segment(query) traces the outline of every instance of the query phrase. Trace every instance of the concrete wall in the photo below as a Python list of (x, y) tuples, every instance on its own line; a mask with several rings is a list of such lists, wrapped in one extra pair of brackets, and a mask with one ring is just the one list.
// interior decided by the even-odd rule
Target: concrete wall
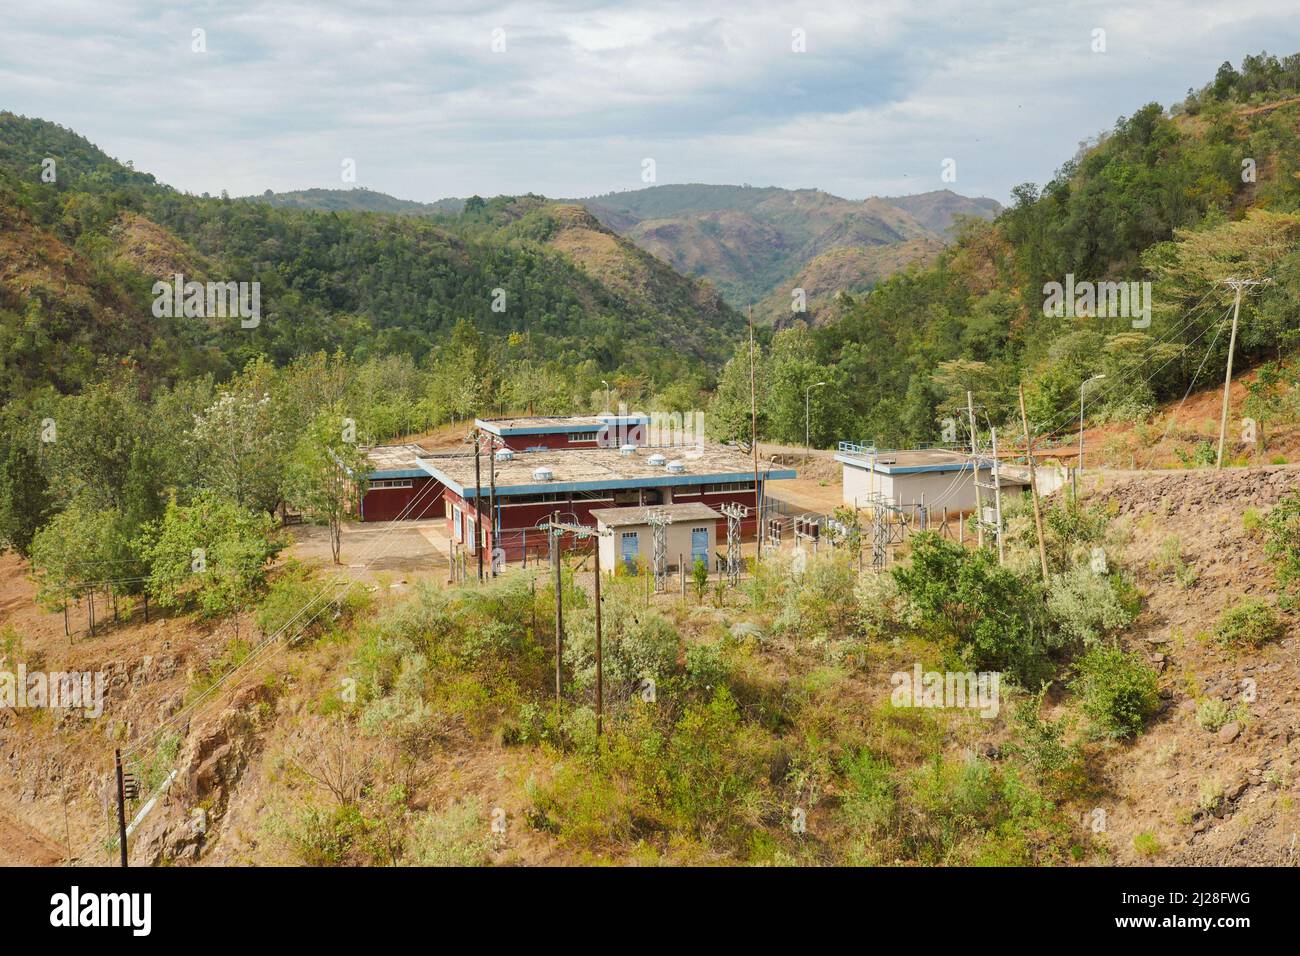
[[(717, 532), (717, 522), (709, 519), (675, 522), (667, 527), (667, 564), (671, 567), (677, 567), (680, 559), (686, 566), (688, 575), (693, 567), (691, 555), (691, 529), (703, 527), (708, 529), (708, 556), (707, 563), (710, 571), (716, 570)], [(608, 529), (612, 534), (600, 537), (601, 563), (603, 571), (612, 574), (623, 560), (622, 537), (623, 533), (636, 533), (638, 537), (638, 556), (646, 568), (651, 567), (653, 559), (653, 534), (651, 525), (639, 525), (620, 526)]]
[[(972, 511), (976, 505), (976, 491), (972, 471), (924, 472), (887, 475), (873, 472), (869, 469), (845, 464), (843, 468), (843, 500), (846, 505), (865, 507), (872, 491), (894, 499), (896, 504), (905, 507), (923, 502), (938, 515), (943, 508), (951, 513)], [(991, 481), (991, 470), (983, 469), (982, 480)]]

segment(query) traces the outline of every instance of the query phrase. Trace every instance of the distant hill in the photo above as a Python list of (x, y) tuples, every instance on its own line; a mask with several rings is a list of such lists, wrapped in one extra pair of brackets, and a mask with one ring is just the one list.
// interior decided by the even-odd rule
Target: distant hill
[(376, 212), (407, 215), (435, 215), (439, 214), (458, 215), (464, 207), (464, 200), (451, 198), (429, 203), (400, 199), (362, 186), (349, 189), (333, 189), (315, 188), (277, 193), (268, 190), (257, 196), (242, 197), (250, 201), (263, 202), (275, 207), (337, 211)]
[[(421, 360), (441, 345), (458, 322), (466, 319), (518, 361), (593, 362), (598, 369), (666, 383), (720, 365), (743, 330), (745, 320), (704, 283), (688, 278), (603, 226), (586, 210), (531, 196), (415, 204), (369, 190), (312, 190), (239, 199), (186, 195), (113, 158), (75, 132), (43, 120), (0, 114), (0, 400), (47, 385), (70, 392), (95, 376), (102, 362), (132, 361), (163, 379), (212, 372), (221, 377), (261, 354), (280, 364), (319, 350), (368, 355), (402, 352)], [(231, 322), (153, 316), (153, 283), (179, 272), (193, 280), (259, 282), (262, 319), (254, 328)], [(54, 160), (55, 180), (42, 178), (46, 158)]]
[[(732, 305), (738, 308), (776, 296), (788, 298), (796, 277), (815, 260), (831, 252), (842, 252), (831, 260), (842, 266), (857, 255), (841, 251), (896, 247), (890, 254), (871, 253), (858, 269), (812, 267), (823, 279), (836, 272), (847, 283), (843, 291), (860, 292), (899, 268), (926, 257), (926, 253), (951, 237), (951, 229), (961, 215), (991, 220), (1002, 208), (992, 199), (963, 197), (947, 189), (908, 197), (847, 200), (815, 189), (686, 184), (658, 186), (578, 200), (609, 228), (619, 232), (688, 275), (710, 279)], [(757, 309), (771, 319), (771, 308)]]

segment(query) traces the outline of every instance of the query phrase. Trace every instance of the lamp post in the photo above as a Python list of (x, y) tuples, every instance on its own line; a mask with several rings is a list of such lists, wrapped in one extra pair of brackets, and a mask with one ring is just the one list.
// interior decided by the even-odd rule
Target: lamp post
[(610, 404), (610, 400), (611, 390), (608, 382), (604, 380), (601, 380), (606, 390), (606, 412), (612, 411)]
[(1098, 374), (1082, 382), (1080, 386), (1080, 408), (1079, 451), (1077, 467), (1077, 474), (1081, 476), (1083, 472), (1084, 462), (1084, 392), (1087, 385), (1093, 382), (1106, 378), (1105, 374)]
[(810, 454), (810, 393), (813, 388), (825, 386), (827, 384), (824, 380), (805, 387), (805, 443), (806, 447), (805, 456), (805, 463), (807, 462)]

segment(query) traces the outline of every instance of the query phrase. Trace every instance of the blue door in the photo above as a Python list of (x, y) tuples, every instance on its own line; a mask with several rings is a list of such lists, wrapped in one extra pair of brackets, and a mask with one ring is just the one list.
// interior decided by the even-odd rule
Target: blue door
[(692, 569), (699, 560), (703, 560), (706, 570), (709, 566), (708, 539), (708, 527), (691, 528), (691, 563)]
[(621, 537), (621, 556), (626, 568), (629, 573), (635, 573), (637, 569), (637, 561), (639, 554), (639, 537), (637, 532), (622, 532)]

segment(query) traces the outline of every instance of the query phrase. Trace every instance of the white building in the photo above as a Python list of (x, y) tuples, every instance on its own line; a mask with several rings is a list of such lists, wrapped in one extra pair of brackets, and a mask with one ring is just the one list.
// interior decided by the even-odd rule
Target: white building
[(649, 520), (649, 512), (660, 512), (670, 520), (665, 529), (667, 566), (674, 570), (683, 564), (689, 572), (698, 560), (703, 560), (709, 570), (715, 570), (717, 563), (715, 555), (719, 522), (725, 522), (724, 515), (702, 503), (687, 503), (645, 507), (599, 508), (591, 510), (590, 514), (597, 524), (601, 566), (604, 572), (612, 574), (619, 565), (634, 572), (638, 566), (650, 568), (653, 561), (653, 529)]
[[(935, 515), (972, 512), (977, 504), (974, 464), (970, 456), (948, 449), (928, 449), (892, 451), (842, 442), (835, 459), (843, 464), (843, 503), (849, 506), (866, 507), (876, 493), (905, 509), (923, 507)], [(1018, 492), (1028, 488), (1029, 482), (1024, 470), (1004, 465), (999, 470), (1003, 492)], [(991, 467), (986, 461), (980, 471), (980, 480), (989, 484), (993, 481)]]

